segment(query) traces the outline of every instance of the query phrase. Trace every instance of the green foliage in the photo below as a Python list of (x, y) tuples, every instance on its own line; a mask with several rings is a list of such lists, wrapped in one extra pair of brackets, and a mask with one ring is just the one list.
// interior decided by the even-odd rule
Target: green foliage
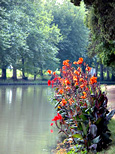
[(52, 7), (52, 13), (54, 17), (53, 23), (55, 23), (59, 28), (63, 38), (63, 40), (59, 42), (60, 43), (56, 46), (59, 48), (59, 51), (57, 56), (60, 60), (61, 64), (64, 59), (70, 59), (71, 61), (75, 60), (79, 57), (81, 56), (85, 58), (86, 56), (87, 58), (86, 48), (87, 48), (89, 32), (84, 23), (84, 18), (86, 14), (86, 10), (84, 5), (85, 4), (81, 3), (80, 7), (76, 7), (66, 0), (65, 0), (59, 5), (55, 2), (57, 1), (51, 1), (48, 3), (48, 7), (51, 3)]
[(95, 153), (102, 150), (107, 148), (110, 144), (112, 140), (110, 139), (111, 133), (109, 129), (108, 128), (108, 123), (115, 113), (115, 109), (110, 112), (108, 111), (107, 106), (108, 99), (105, 93), (101, 91), (101, 89), (97, 81), (95, 76), (91, 77), (89, 74), (90, 69), (91, 69), (88, 65), (84, 64), (85, 70), (85, 74), (82, 70), (81, 64), (83, 63), (83, 58), (78, 58), (80, 59), (76, 62), (76, 61), (72, 63), (76, 65), (75, 69), (71, 63), (70, 65), (69, 60), (67, 60), (63, 61), (63, 66), (61, 71), (62, 73), (62, 77), (61, 78), (56, 75), (55, 74), (55, 78), (51, 81), (48, 81), (48, 85), (52, 84), (53, 87), (54, 82), (57, 85), (54, 85), (56, 87), (55, 92), (55, 99), (57, 102), (55, 106), (56, 110), (57, 110), (57, 114), (52, 121), (55, 121), (55, 124), (59, 130), (59, 134), (61, 131), (67, 135), (67, 141), (73, 141), (68, 145), (70, 145), (67, 151), (71, 149), (75, 152), (86, 152), (86, 150)]
[[(104, 65), (113, 67), (114, 69), (115, 64), (115, 60), (114, 62), (115, 56), (115, 20), (114, 16), (115, 12), (115, 1), (113, 0), (109, 1), (109, 0), (104, 1), (100, 0), (84, 0), (84, 2), (89, 10), (87, 19), (88, 21), (88, 27), (90, 28), (91, 32), (91, 43), (89, 49), (89, 54), (92, 58), (95, 54), (99, 58)], [(72, 3), (77, 6), (80, 5), (81, 0), (71, 0)]]
[(56, 56), (58, 52), (58, 49), (56, 45), (57, 45), (62, 38), (61, 37), (60, 31), (58, 27), (54, 24), (52, 24), (53, 17), (51, 13), (46, 9), (45, 11), (45, 5), (43, 1), (35, 1), (27, 0), (23, 1), (23, 0), (19, 1), (21, 0), (14, 1), (16, 0), (9, 1), (11, 0), (4, 1), (2, 0), (0, 7), (0, 19), (2, 24), (0, 24), (0, 33), (1, 31), (0, 38), (0, 48), (1, 52), (0, 57), (0, 62), (1, 62), (0, 66), (2, 69), (5, 65), (5, 69), (8, 65), (12, 65), (14, 68), (19, 69), (23, 72), (23, 76), (26, 72), (28, 72), (32, 74), (37, 75), (39, 71), (40, 70), (44, 69), (50, 66), (53, 69), (57, 68), (59, 61), (59, 60)]
[[(7, 64), (8, 62), (9, 55), (7, 51), (5, 50), (9, 48), (10, 48), (10, 40), (9, 27), (8, 18), (9, 16), (7, 12), (6, 11), (5, 7), (1, 6), (5, 3), (3, 0), (0, 2), (0, 66), (1, 64), (4, 68)], [(7, 56), (8, 58), (6, 58)]]
[(101, 60), (101, 63), (105, 64), (103, 65), (114, 67), (115, 63), (114, 61), (115, 55), (114, 48), (115, 50), (115, 45), (114, 41), (108, 40), (104, 37), (100, 28), (100, 24), (98, 24), (98, 19), (96, 15), (95, 14), (95, 10), (92, 6), (92, 9), (91, 7), (87, 16), (87, 22), (88, 26), (91, 30), (91, 42), (89, 46), (89, 56), (92, 57), (95, 55), (96, 55), (99, 57), (97, 58)]

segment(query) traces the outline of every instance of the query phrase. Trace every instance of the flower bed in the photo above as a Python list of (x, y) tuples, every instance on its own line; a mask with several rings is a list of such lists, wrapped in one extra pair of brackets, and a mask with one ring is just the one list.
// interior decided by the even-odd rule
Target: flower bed
[[(74, 61), (73, 64), (68, 61), (70, 60), (67, 60), (63, 61), (63, 65), (61, 70), (61, 77), (59, 77), (54, 71), (53, 73), (54, 79), (50, 81), (49, 79), (48, 82), (48, 86), (52, 85), (52, 87), (55, 87), (55, 96), (54, 100), (56, 101), (55, 107), (57, 112), (57, 115), (52, 119), (59, 130), (59, 133), (63, 132), (67, 136), (65, 140), (63, 141), (69, 146), (65, 149), (66, 153), (70, 153), (74, 152), (75, 153), (79, 152), (84, 153), (91, 151), (95, 153), (102, 150), (107, 148), (111, 142), (110, 136), (111, 134), (109, 130), (107, 125), (108, 125), (110, 119), (111, 119), (115, 112), (113, 109), (110, 113), (107, 108), (107, 104), (108, 100), (105, 93), (102, 92), (99, 83), (97, 83), (97, 77), (94, 76), (90, 76), (89, 73), (91, 69), (86, 63), (83, 63), (83, 58), (79, 58), (79, 60), (78, 61)], [(85, 67), (85, 72), (82, 71), (82, 66)], [(53, 72), (50, 70), (47, 71), (50, 75)], [(51, 123), (51, 126), (53, 126), (53, 123)], [(53, 132), (53, 130), (50, 131)]]

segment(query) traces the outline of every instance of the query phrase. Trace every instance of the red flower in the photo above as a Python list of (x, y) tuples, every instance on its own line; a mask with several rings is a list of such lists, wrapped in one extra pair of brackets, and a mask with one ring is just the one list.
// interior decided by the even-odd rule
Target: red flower
[(57, 81), (58, 78), (54, 78), (53, 80), (54, 82)]
[(50, 130), (51, 133), (53, 133), (53, 130)]
[(50, 126), (53, 126), (53, 123), (51, 123)]
[(47, 70), (47, 73), (51, 74), (52, 71), (51, 70)]
[(48, 81), (48, 86), (50, 86), (51, 85), (51, 81), (49, 79)]
[(57, 116), (53, 117), (55, 118), (51, 120), (54, 121), (55, 121), (63, 119), (62, 118), (62, 116), (58, 113), (57, 112)]
[(86, 91), (88, 91), (88, 88), (86, 88)]
[(87, 103), (83, 103), (85, 104), (82, 106), (87, 107)]

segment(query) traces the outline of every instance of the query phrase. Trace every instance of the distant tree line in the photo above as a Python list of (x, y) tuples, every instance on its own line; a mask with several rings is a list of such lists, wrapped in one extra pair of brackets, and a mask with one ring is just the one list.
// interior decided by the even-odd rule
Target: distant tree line
[[(12, 78), (17, 80), (17, 69), (22, 72), (22, 78), (26, 79), (25, 73), (28, 73), (34, 75), (34, 80), (38, 74), (43, 75), (43, 70), (60, 68), (63, 60), (68, 59), (72, 62), (73, 61), (78, 60), (79, 57), (83, 57), (85, 62), (92, 66), (96, 66), (97, 62), (102, 63), (98, 56), (88, 51), (87, 46), (90, 45), (89, 48), (91, 47), (91, 40), (93, 36), (87, 26), (91, 29), (89, 25), (89, 18), (87, 14), (90, 16), (90, 12), (86, 7), (83, 2), (79, 6), (75, 6), (68, 0), (63, 0), (63, 4), (56, 0), (46, 0), (48, 1), (40, 0), (1, 0), (0, 3), (0, 68), (2, 71), (1, 78), (6, 80), (7, 76), (6, 70), (10, 64), (13, 68), (13, 73)], [(90, 59), (87, 54), (90, 53), (89, 56), (94, 55)], [(90, 40), (88, 39), (90, 35)]]
[(66, 59), (69, 59), (73, 61), (78, 59), (81, 56), (85, 58), (86, 56), (86, 47), (88, 43), (88, 35), (89, 31), (84, 24), (85, 8), (84, 3), (80, 7), (76, 7), (68, 1), (64, 0), (66, 2), (61, 4), (55, 0), (44, 2), (46, 1), (40, 0), (16, 0), (18, 1), (12, 0), (1, 0), (0, 5), (0, 67), (2, 70), (2, 78), (5, 79), (7, 78), (6, 70), (8, 66), (12, 65), (13, 69), (13, 74), (12, 78), (15, 79), (17, 78), (17, 74), (16, 70), (18, 69), (22, 71), (22, 78), (25, 79), (25, 73), (33, 74), (35, 79), (38, 73), (42, 75), (44, 69), (55, 69), (60, 66), (61, 62)]

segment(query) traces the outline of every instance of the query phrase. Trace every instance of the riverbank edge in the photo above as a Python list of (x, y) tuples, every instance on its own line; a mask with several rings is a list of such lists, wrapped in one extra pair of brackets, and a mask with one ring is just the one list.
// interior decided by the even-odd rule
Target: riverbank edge
[[(11, 85), (47, 85), (47, 82), (35, 83), (33, 82), (29, 83), (31, 82), (25, 83), (21, 82), (23, 83), (0, 83), (0, 86)], [(99, 83), (102, 84), (111, 85), (115, 85), (115, 83)]]
[[(10, 81), (6, 80), (3, 80), (5, 81), (0, 81), (0, 86), (9, 85), (47, 85), (48, 80), (43, 80), (45, 81), (39, 80), (38, 81), (36, 80), (37, 81), (32, 80), (34, 81), (30, 80), (26, 81), (22, 80), (13, 81), (9, 80)], [(115, 81), (99, 81), (100, 84), (109, 85), (115, 85)]]
[(12, 85), (47, 85), (47, 83), (0, 83), (0, 86), (2, 86), (9, 85), (7, 86)]

